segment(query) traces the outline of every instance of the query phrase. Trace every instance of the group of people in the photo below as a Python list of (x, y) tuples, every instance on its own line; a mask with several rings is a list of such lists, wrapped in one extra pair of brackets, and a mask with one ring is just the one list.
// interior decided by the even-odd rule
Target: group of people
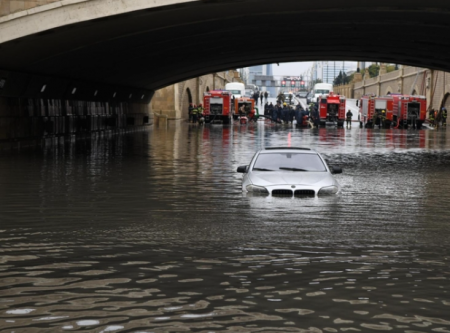
[(290, 105), (292, 102), (293, 97), (294, 97), (292, 93), (289, 93), (287, 96), (284, 92), (280, 92), (277, 97), (277, 102), (279, 103), (283, 103), (288, 99)]
[(430, 123), (433, 127), (438, 128), (441, 123), (443, 127), (446, 127), (447, 111), (448, 110), (444, 107), (439, 110), (439, 111), (432, 109), (429, 112), (429, 116), (428, 118)]
[(260, 92), (256, 91), (252, 96), (252, 97), (255, 101), (255, 104), (259, 104), (259, 100), (260, 100), (260, 104), (263, 104), (263, 100), (265, 99), (267, 104), (267, 100), (269, 96), (269, 95), (267, 91), (263, 92), (262, 91)]
[(294, 108), (289, 105), (285, 102), (281, 103), (279, 100), (274, 106), (272, 102), (270, 103), (266, 103), (264, 107), (264, 113), (265, 117), (271, 119), (272, 122), (281, 123), (293, 124), (294, 120), (296, 121), (298, 125), (307, 125), (307, 123), (304, 123), (310, 121), (312, 127), (319, 127), (320, 123), (320, 119), (319, 114), (317, 107), (314, 103), (311, 103), (308, 109), (305, 109), (299, 104)]
[(386, 118), (386, 112), (385, 110), (381, 110), (381, 112), (374, 112), (372, 122), (372, 127), (375, 128), (375, 126), (378, 126), (378, 128), (389, 128), (391, 125), (390, 121)]
[(189, 117), (189, 122), (192, 123), (198, 123), (200, 118), (202, 118), (204, 109), (201, 103), (198, 106), (192, 103), (191, 102), (188, 109)]

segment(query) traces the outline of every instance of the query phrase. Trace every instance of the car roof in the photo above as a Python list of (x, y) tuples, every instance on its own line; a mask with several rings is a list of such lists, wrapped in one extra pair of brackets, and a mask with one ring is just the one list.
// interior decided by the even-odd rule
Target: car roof
[(261, 150), (260, 149), (260, 154), (263, 153), (283, 152), (289, 151), (291, 152), (295, 152), (311, 154), (318, 154), (316, 151), (310, 148), (304, 147), (267, 147)]

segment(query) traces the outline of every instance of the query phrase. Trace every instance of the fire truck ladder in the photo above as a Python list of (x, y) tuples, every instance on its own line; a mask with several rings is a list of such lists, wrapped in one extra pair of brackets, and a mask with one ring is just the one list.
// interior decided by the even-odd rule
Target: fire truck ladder
[(368, 104), (369, 102), (368, 109), (367, 122), (369, 122), (369, 120), (372, 120), (372, 125), (374, 129), (375, 127), (374, 117), (375, 113), (375, 101), (373, 101), (369, 99)]
[(405, 103), (403, 106), (403, 122), (402, 126), (404, 129), (407, 124), (407, 118), (408, 114), (407, 116), (408, 108), (408, 103)]

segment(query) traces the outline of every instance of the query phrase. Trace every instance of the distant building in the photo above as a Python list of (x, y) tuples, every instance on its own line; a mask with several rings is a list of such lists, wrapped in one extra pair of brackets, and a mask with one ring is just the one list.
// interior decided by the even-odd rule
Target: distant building
[(250, 67), (248, 69), (249, 72), (248, 79), (245, 83), (248, 84), (256, 84), (262, 92), (263, 91), (268, 91), (272, 97), (277, 95), (276, 94), (276, 87), (268, 87), (264, 85), (266, 81), (265, 82), (259, 81), (255, 81), (255, 76), (260, 76), (262, 75), (267, 76), (268, 81), (273, 80), (269, 77), (273, 77), (273, 67), (272, 63), (267, 65), (262, 65)]

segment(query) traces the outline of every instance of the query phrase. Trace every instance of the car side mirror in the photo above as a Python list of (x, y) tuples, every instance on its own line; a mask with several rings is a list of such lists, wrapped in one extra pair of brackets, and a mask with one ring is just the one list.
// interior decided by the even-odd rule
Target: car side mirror
[(237, 168), (237, 172), (240, 173), (247, 173), (248, 166), (240, 166)]
[(331, 166), (330, 165), (330, 170), (332, 174), (340, 174), (342, 173), (342, 169), (341, 167)]

